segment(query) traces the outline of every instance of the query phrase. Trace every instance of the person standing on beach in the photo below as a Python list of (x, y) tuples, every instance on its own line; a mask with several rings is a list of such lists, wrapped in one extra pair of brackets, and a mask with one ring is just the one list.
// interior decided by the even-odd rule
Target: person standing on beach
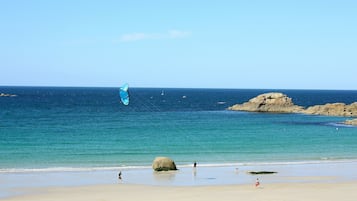
[(256, 179), (255, 187), (258, 187), (260, 184), (259, 178)]
[(193, 176), (196, 177), (197, 173), (197, 169), (196, 168), (197, 164), (196, 160), (193, 165)]

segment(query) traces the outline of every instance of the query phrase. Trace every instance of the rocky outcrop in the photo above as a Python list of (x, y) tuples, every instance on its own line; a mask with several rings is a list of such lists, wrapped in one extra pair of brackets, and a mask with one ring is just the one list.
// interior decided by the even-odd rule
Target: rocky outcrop
[(261, 112), (265, 112), (286, 113), (298, 113), (302, 111), (303, 107), (295, 105), (293, 103), (291, 98), (290, 98), (286, 95), (282, 93), (266, 93), (258, 96), (249, 100), (248, 102), (241, 104), (237, 104), (232, 106), (227, 109), (230, 110), (238, 110), (242, 111)]
[(0, 97), (16, 97), (17, 95), (12, 94), (0, 93)]
[(346, 120), (344, 123), (344, 124), (349, 125), (357, 126), (357, 119), (353, 119), (351, 120)]
[[(263, 112), (286, 113), (299, 113), (315, 115), (339, 116), (350, 117), (357, 117), (357, 101), (349, 105), (342, 103), (330, 103), (323, 105), (318, 105), (309, 107), (306, 109), (300, 106), (294, 104), (291, 98), (284, 94), (280, 93), (265, 93), (251, 99), (247, 102), (242, 104), (237, 104), (230, 107), (227, 109), (230, 110), (246, 111), (255, 112)], [(357, 120), (349, 120), (344, 123), (351, 125), (357, 125)]]
[(347, 105), (343, 103), (336, 103), (321, 105), (312, 106), (303, 111), (303, 113), (308, 114), (322, 115), (335, 116), (340, 116), (353, 117), (357, 116), (357, 102), (356, 102), (349, 105)]
[(162, 171), (177, 170), (176, 166), (173, 160), (167, 157), (156, 157), (153, 162), (152, 167), (155, 171)]
[(248, 171), (247, 173), (255, 175), (260, 174), (275, 174), (279, 172), (271, 171)]

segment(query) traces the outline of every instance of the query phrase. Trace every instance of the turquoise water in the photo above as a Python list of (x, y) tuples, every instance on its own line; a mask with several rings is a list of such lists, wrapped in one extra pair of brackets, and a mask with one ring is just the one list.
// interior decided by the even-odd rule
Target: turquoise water
[[(238, 90), (216, 89), (152, 89), (138, 88), (130, 89), (130, 104), (126, 107), (119, 102), (118, 89), (112, 88), (47, 88), (25, 87), (0, 87), (0, 93), (16, 94), (16, 97), (0, 97), (0, 171), (4, 172), (26, 170), (44, 170), (54, 168), (96, 168), (137, 167), (150, 166), (155, 156), (170, 156), (179, 165), (189, 165), (196, 161), (202, 165), (233, 164), (284, 163), (357, 160), (357, 128), (338, 124), (348, 118), (340, 117), (313, 116), (297, 114), (275, 114), (228, 111), (224, 109), (234, 104), (244, 102), (261, 93), (274, 90)], [(357, 91), (322, 91), (278, 90), (291, 96), (296, 104), (306, 106), (331, 102), (344, 102), (349, 103), (357, 101)]]

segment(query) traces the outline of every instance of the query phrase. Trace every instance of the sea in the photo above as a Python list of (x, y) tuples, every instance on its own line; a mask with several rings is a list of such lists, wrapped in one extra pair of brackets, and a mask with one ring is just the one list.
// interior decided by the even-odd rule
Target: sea
[(291, 97), (295, 104), (306, 107), (314, 105), (339, 102), (349, 104), (357, 101), (357, 90), (293, 90), (271, 89), (209, 89), (165, 88), (129, 88), (129, 105), (122, 104), (119, 95), (119, 87), (14, 87), (0, 86), (0, 93), (15, 95), (13, 96), (0, 96), (0, 173), (61, 171), (76, 170), (97, 170), (150, 167), (156, 156), (169, 156), (178, 166), (187, 167), (196, 162), (201, 166), (217, 166), (235, 164), (281, 164), (322, 163), (328, 161), (357, 161), (357, 128), (340, 123), (351, 118), (300, 114), (258, 113), (226, 110), (228, 107), (238, 103), (243, 103), (260, 94), (268, 92), (281, 92)]

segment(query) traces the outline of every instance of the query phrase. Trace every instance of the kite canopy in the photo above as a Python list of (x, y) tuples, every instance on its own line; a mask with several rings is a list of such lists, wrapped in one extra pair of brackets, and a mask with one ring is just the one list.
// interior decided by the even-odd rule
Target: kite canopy
[(129, 86), (126, 82), (121, 88), (120, 86), (120, 90), (119, 93), (121, 101), (124, 105), (128, 105), (129, 103), (129, 94), (128, 92)]

